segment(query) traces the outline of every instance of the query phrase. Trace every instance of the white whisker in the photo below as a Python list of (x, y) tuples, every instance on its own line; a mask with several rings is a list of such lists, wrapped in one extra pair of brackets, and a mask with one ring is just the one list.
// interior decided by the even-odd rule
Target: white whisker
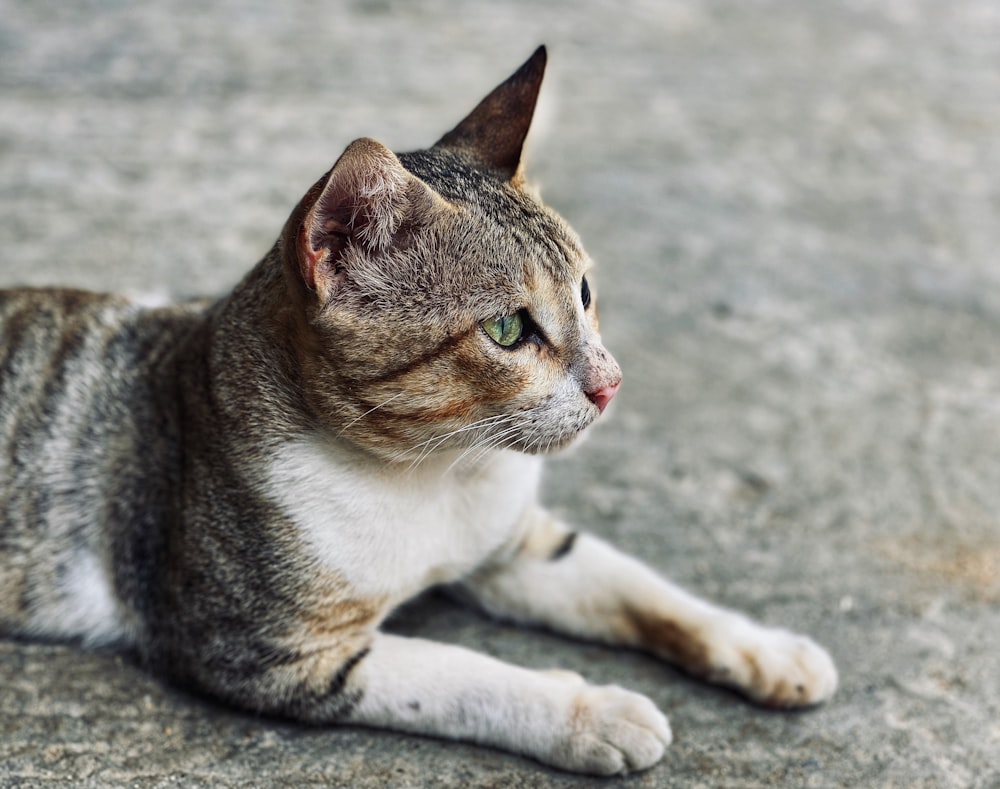
[(406, 391), (401, 391), (396, 394), (388, 398), (355, 418), (337, 433), (338, 437), (342, 435), (355, 424), (362, 419), (396, 399), (404, 395)]
[(501, 424), (512, 417), (501, 414), (486, 417), (469, 424), (423, 441), (400, 453), (397, 458), (402, 459), (411, 453), (420, 450), (417, 456), (412, 462), (407, 470), (412, 471), (416, 468), (431, 454), (444, 443), (451, 438), (462, 433), (477, 430), (484, 430)]
[[(449, 472), (458, 465), (467, 457), (472, 455), (471, 465), (475, 465), (489, 450), (496, 441), (507, 435), (518, 431), (518, 427), (514, 425), (505, 427), (497, 433), (487, 432), (471, 444), (451, 463), (445, 473)], [(509, 416), (504, 421), (490, 427), (500, 427), (515, 420), (513, 416)]]
[(510, 437), (512, 443), (516, 440), (521, 429), (521, 425), (515, 424), (495, 433), (488, 434), (468, 448), (448, 466), (446, 473), (457, 465), (471, 454), (469, 465), (474, 465), (481, 461), (483, 457)]

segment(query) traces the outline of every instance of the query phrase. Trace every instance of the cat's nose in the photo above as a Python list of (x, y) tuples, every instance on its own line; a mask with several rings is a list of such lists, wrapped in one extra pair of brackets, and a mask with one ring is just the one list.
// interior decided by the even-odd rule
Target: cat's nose
[(593, 391), (586, 392), (587, 397), (595, 404), (602, 413), (610, 402), (619, 388), (620, 380), (612, 384), (602, 387)]

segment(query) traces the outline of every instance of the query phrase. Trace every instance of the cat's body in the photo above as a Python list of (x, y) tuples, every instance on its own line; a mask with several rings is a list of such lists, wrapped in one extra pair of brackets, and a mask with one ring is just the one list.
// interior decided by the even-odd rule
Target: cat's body
[(528, 671), (458, 648), (382, 634), (377, 627), (395, 606), (432, 585), (447, 584), (492, 614), (652, 652), (700, 676), (737, 687), (755, 699), (780, 706), (813, 704), (832, 694), (837, 676), (826, 653), (806, 638), (762, 627), (689, 596), (639, 563), (553, 520), (536, 504), (541, 452), (567, 445), (602, 412), (621, 381), (619, 368), (601, 344), (585, 273), (590, 263), (572, 231), (525, 188), (519, 162), (545, 62), (541, 51), (431, 150), (398, 156), (371, 140), (357, 141), (300, 202), (271, 253), (222, 301), (144, 309), (121, 298), (62, 291), (0, 291), (0, 632), (133, 646), (150, 666), (176, 680), (242, 707), (317, 722), (349, 721), (472, 740), (516, 750), (568, 769), (604, 773), (648, 767), (671, 738), (665, 719), (647, 699), (616, 687), (596, 688), (567, 673)]

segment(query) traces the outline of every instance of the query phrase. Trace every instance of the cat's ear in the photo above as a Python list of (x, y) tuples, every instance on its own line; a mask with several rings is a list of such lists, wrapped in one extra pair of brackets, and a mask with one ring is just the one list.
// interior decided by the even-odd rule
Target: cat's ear
[(384, 252), (392, 245), (401, 229), (420, 223), (440, 198), (425, 184), (405, 169), (395, 154), (376, 140), (365, 138), (351, 143), (331, 170), (313, 187), (300, 204), (295, 239), (299, 272), (306, 286), (326, 294), (346, 277), (344, 257), (353, 244), (368, 253)]
[(457, 149), (472, 156), (478, 163), (508, 179), (512, 179), (518, 174), (523, 146), (533, 117), (547, 59), (545, 47), (541, 46), (518, 71), (497, 87), (460, 123), (437, 142), (434, 147)]

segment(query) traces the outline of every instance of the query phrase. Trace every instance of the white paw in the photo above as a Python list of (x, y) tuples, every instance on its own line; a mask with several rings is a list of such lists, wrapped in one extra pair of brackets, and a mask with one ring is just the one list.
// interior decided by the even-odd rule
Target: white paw
[(613, 686), (582, 685), (575, 694), (569, 712), (569, 734), (549, 756), (548, 761), (564, 769), (599, 775), (611, 775), (646, 769), (660, 760), (673, 737), (667, 719), (647, 697)]
[(765, 705), (782, 708), (811, 706), (826, 700), (835, 692), (838, 681), (837, 671), (829, 654), (811, 639), (782, 629), (762, 627), (741, 618), (728, 623), (714, 634), (717, 640), (713, 652), (711, 680), (737, 688), (753, 700)]

